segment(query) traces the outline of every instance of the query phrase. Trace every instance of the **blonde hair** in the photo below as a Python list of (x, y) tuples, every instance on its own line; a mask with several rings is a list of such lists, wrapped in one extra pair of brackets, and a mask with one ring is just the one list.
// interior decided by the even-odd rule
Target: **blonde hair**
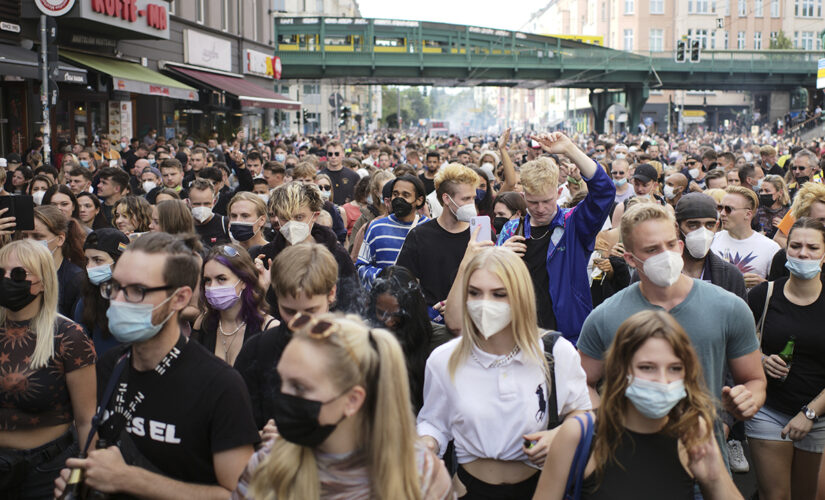
[(812, 182), (808, 182), (803, 184), (797, 192), (790, 210), (792, 215), (796, 219), (809, 215), (813, 203), (818, 202), (825, 204), (825, 185)]
[(781, 205), (787, 206), (790, 201), (790, 198), (787, 186), (784, 180), (781, 176), (775, 175), (768, 175), (764, 177), (763, 182), (767, 182), (771, 184), (779, 194), (779, 198), (778, 200)]
[(316, 178), (317, 172), (315, 166), (311, 162), (303, 161), (297, 164), (293, 169), (292, 177), (293, 179), (304, 178), (309, 178), (314, 181)]
[[(0, 248), (0, 265), (6, 268), (6, 263), (10, 257), (16, 258), (24, 268), (37, 277), (41, 282), (43, 289), (40, 307), (31, 322), (31, 328), (36, 334), (35, 348), (28, 366), (34, 370), (45, 367), (54, 354), (54, 339), (55, 323), (58, 316), (57, 310), (58, 300), (58, 282), (53, 257), (46, 247), (30, 239), (25, 239), (11, 242)], [(6, 320), (7, 308), (0, 307), (0, 324)]]
[(312, 212), (320, 212), (323, 208), (324, 203), (319, 190), (315, 184), (304, 184), (298, 181), (294, 181), (277, 187), (270, 196), (269, 207), (271, 212), (276, 215), (282, 224), (292, 219), (297, 212), (300, 211), (303, 206), (307, 206)]
[(243, 191), (235, 194), (229, 202), (226, 210), (227, 216), (230, 214), (232, 206), (239, 201), (246, 201), (252, 203), (255, 209), (256, 213), (259, 217), (263, 216), (265, 219), (267, 216), (267, 206), (257, 195), (251, 192)]
[(557, 164), (552, 158), (543, 157), (530, 161), (522, 165), (520, 171), (522, 184), (525, 193), (536, 195), (544, 193), (549, 189), (554, 189), (558, 187), (559, 169)]
[(651, 220), (664, 220), (672, 223), (675, 231), (677, 226), (674, 215), (660, 205), (655, 203), (637, 203), (626, 210), (621, 219), (620, 229), (621, 233), (622, 241), (626, 249), (632, 250), (632, 232), (635, 227), (644, 222)]
[(452, 163), (441, 168), (434, 178), (434, 183), (439, 202), (443, 205), (443, 194), (446, 193), (451, 196), (455, 193), (456, 184), (465, 184), (470, 185), (475, 188), (479, 185), (481, 179), (475, 171), (468, 167), (458, 163)]
[(382, 193), (383, 184), (390, 181), (396, 177), (391, 171), (385, 170), (380, 170), (373, 174), (370, 180), (369, 189), (369, 194), (371, 194), (373, 199), (373, 205), (378, 206), (383, 205), (383, 191)]
[(728, 186), (725, 190), (727, 194), (736, 194), (741, 196), (745, 198), (750, 204), (750, 210), (756, 210), (759, 205), (759, 200), (757, 195), (752, 189), (742, 186)]
[(704, 194), (711, 196), (715, 200), (717, 204), (721, 203), (722, 198), (724, 197), (726, 193), (724, 189), (718, 188), (714, 188), (710, 189), (704, 190)]
[(306, 243), (304, 244), (288, 246), (277, 255), (271, 266), (271, 285), (276, 297), (295, 297), (302, 293), (309, 297), (320, 295), (328, 295), (336, 285), (338, 274), (338, 265), (330, 251), (323, 245), (315, 243)]
[[(473, 273), (481, 269), (488, 271), (496, 276), (504, 285), (511, 308), (511, 328), (515, 343), (530, 362), (538, 364), (548, 374), (548, 369), (540, 342), (540, 335), (538, 330), (535, 297), (529, 271), (521, 258), (510, 250), (500, 247), (492, 247), (479, 252), (468, 264), (463, 274), (462, 289), (462, 304), (467, 304), (469, 283)], [(463, 307), (463, 320), (461, 336), (458, 346), (453, 352), (448, 363), (448, 370), (452, 380), (458, 368), (470, 355), (473, 345), (484, 338), (476, 327), (469, 314), (467, 307)]]
[[(405, 361), (400, 345), (392, 334), (382, 329), (369, 329), (362, 319), (356, 315), (328, 314), (316, 318), (336, 324), (336, 331), (322, 340), (309, 336), (310, 325), (294, 333), (292, 341), (311, 343), (325, 352), (317, 361), (326, 364), (324, 371), (340, 392), (359, 385), (365, 389), (366, 397), (356, 416), (360, 423), (360, 446), (366, 451), (368, 464), (367, 476), (371, 484), (372, 496), (383, 500), (398, 498), (418, 500), (422, 498), (415, 454), (416, 430), (410, 400)], [(260, 500), (315, 500), (320, 498), (318, 469), (313, 449), (295, 444), (279, 437), (273, 444), (271, 452), (256, 470), (250, 483), (249, 496)]]

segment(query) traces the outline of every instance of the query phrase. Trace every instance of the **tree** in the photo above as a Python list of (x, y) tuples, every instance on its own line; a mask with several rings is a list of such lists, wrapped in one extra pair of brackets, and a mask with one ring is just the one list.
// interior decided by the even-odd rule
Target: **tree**
[(784, 31), (780, 30), (775, 38), (770, 41), (769, 49), (774, 50), (789, 50), (793, 49), (793, 42), (785, 35)]

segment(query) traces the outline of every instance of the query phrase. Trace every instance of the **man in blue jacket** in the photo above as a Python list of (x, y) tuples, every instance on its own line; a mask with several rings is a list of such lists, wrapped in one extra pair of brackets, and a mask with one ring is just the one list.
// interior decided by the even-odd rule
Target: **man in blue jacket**
[(582, 177), (587, 183), (588, 193), (585, 199), (572, 209), (558, 208), (557, 203), (559, 192), (559, 167), (552, 158), (541, 158), (525, 163), (520, 170), (528, 214), (522, 219), (510, 221), (504, 227), (498, 239), (498, 244), (509, 248), (522, 256), (532, 276), (537, 303), (538, 321), (541, 328), (558, 330), (575, 345), (584, 320), (592, 309), (587, 267), (597, 234), (605, 223), (615, 196), (616, 190), (605, 169), (590, 158), (562, 133), (555, 132), (534, 137), (546, 153), (567, 156), (579, 169)]

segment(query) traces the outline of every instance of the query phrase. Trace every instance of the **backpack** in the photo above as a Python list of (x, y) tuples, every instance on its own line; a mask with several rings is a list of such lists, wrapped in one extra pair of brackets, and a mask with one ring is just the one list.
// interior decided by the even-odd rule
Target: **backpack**
[(556, 385), (555, 376), (553, 350), (556, 341), (562, 336), (561, 332), (550, 330), (542, 331), (542, 340), (544, 348), (544, 353), (549, 369), (548, 392), (548, 403), (549, 407), (548, 412), (548, 429), (552, 429), (558, 427), (561, 423), (558, 413), (558, 403), (555, 389)]

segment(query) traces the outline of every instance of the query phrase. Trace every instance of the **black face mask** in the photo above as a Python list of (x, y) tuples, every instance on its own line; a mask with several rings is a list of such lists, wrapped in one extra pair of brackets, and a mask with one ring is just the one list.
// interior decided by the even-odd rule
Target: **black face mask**
[(810, 178), (811, 177), (807, 176), (796, 177), (796, 181), (798, 185), (799, 186), (800, 186), (810, 180)]
[(403, 218), (408, 216), (412, 212), (413, 208), (412, 204), (411, 204), (403, 198), (397, 197), (392, 200), (391, 205), (392, 210), (393, 214), (397, 217)]
[(30, 290), (32, 282), (27, 280), (23, 281), (16, 281), (6, 277), (0, 280), (0, 306), (15, 312), (19, 311), (29, 305), (38, 295), (31, 294)]
[(774, 199), (772, 194), (758, 194), (760, 206), (767, 207), (771, 207), (774, 203)]
[(325, 402), (311, 400), (285, 394), (279, 391), (274, 395), (274, 418), (279, 434), (288, 441), (294, 444), (314, 448), (324, 442), (346, 416), (343, 416), (336, 424), (328, 425), (321, 425), (318, 420), (321, 408), (325, 404), (332, 402), (340, 396)]
[(254, 237), (255, 233), (253, 228), (254, 224), (250, 223), (246, 223), (232, 222), (229, 228), (230, 234), (235, 241), (242, 242), (247, 241)]
[(493, 220), (493, 226), (496, 232), (496, 234), (500, 234), (502, 232), (504, 225), (511, 219), (509, 219), (505, 217), (495, 217)]

